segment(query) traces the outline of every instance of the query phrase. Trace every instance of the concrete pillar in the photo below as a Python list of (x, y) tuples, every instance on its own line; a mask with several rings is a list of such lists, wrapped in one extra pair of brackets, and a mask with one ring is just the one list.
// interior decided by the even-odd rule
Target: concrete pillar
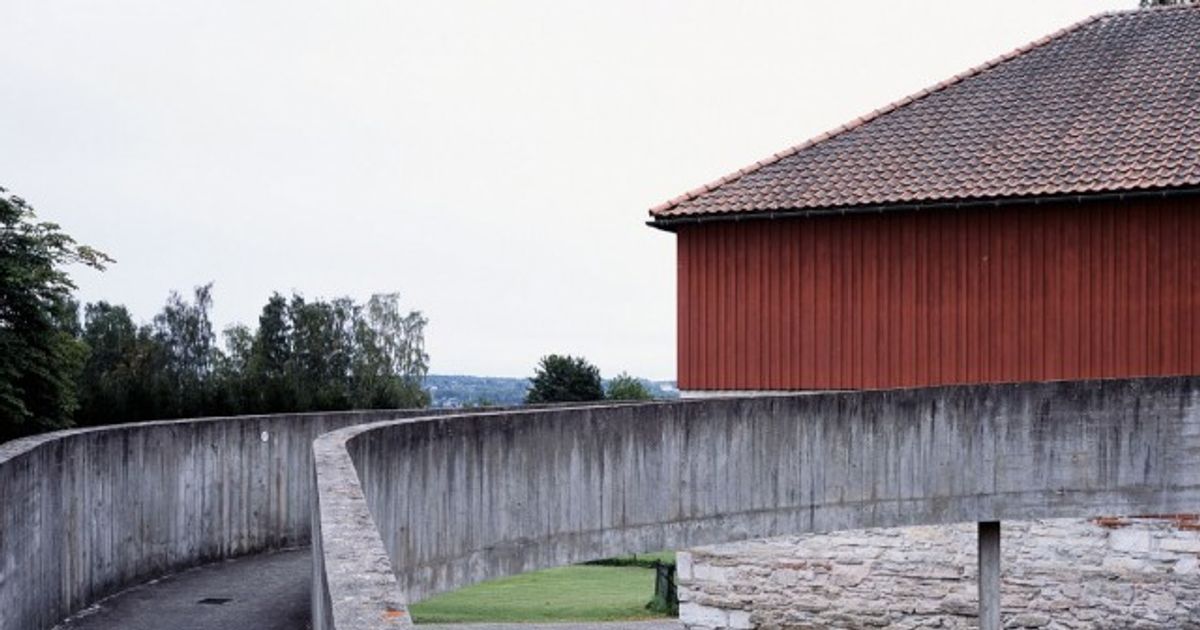
[(979, 607), (979, 630), (1002, 630), (1000, 605), (1001, 599), (1000, 560), (1001, 527), (998, 521), (978, 522), (978, 565)]

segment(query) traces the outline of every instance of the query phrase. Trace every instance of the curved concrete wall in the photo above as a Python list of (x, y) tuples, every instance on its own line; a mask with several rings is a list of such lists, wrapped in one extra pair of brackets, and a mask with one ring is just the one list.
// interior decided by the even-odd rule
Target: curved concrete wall
[(1200, 508), (1200, 382), (1192, 378), (978, 386), (754, 398), (453, 416), (365, 425), (330, 433), (315, 442), (318, 534), (314, 540), (314, 627), (352, 630), (410, 624), (405, 604), (448, 589), (499, 576), (621, 553), (680, 548), (751, 538), (840, 529), (1111, 514), (1192, 512)]
[(307, 543), (310, 537), (312, 442), (321, 433), (353, 424), (423, 414), (429, 411), (380, 411), (239, 417), (143, 423), (58, 432), (0, 444), (0, 630), (36, 630), (52, 627), (66, 616), (123, 587), (202, 562)]

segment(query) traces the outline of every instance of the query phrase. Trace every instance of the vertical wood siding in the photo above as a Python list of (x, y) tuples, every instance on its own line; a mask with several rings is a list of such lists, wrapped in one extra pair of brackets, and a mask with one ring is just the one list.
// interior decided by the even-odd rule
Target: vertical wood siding
[(1193, 199), (885, 214), (699, 224), (678, 229), (678, 373), (682, 390), (777, 390), (886, 388), (940, 384), (1200, 374), (1200, 209)]

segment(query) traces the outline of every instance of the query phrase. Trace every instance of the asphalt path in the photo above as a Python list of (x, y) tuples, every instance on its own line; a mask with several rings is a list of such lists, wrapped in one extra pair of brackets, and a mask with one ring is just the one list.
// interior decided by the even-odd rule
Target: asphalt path
[(311, 553), (308, 548), (246, 557), (205, 565), (128, 589), (106, 599), (67, 620), (58, 626), (59, 630), (305, 630), (310, 628)]
[[(127, 589), (102, 601), (58, 625), (56, 630), (306, 630), (310, 629), (311, 553), (308, 548), (246, 557), (205, 565)], [(548, 630), (679, 630), (679, 624), (672, 620), (657, 621), (600, 623), (419, 625), (430, 630), (512, 630), (525, 629)]]

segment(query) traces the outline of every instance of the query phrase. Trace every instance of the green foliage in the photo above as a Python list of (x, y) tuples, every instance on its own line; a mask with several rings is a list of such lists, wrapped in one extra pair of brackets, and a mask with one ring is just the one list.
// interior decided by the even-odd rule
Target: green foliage
[(354, 304), (347, 299), (307, 302), (299, 295), (293, 295), (289, 305), (291, 332), (291, 354), (287, 372), (293, 385), (292, 397), (302, 409), (329, 410), (350, 408), (351, 401), (349, 377), (354, 350), (353, 328)]
[(244, 379), (252, 390), (244, 393), (249, 407), (269, 413), (293, 410), (298, 406), (292, 393), (297, 383), (291, 375), (293, 363), (291, 316), (286, 298), (276, 292), (268, 300), (261, 311), (258, 329), (251, 341), (249, 356), (245, 358), (248, 370)]
[(79, 264), (101, 270), (112, 260), (101, 252), (77, 243), (54, 223), (37, 221), (34, 210), (23, 200), (0, 187), (0, 441), (36, 432), (70, 426), (77, 403), (75, 380), (86, 354), (86, 348), (78, 339), (78, 305), (69, 297), (74, 286), (65, 270), (68, 265)]
[(676, 562), (676, 553), (669, 551), (633, 554), (589, 561), (581, 564), (600, 566), (616, 566), (637, 567), (651, 569), (659, 565), (667, 565), (674, 566)]
[(80, 378), (81, 406), (76, 418), (80, 424), (91, 425), (152, 419), (214, 415), (238, 410), (222, 396), (222, 377), (228, 377), (228, 359), (217, 347), (210, 316), (212, 304), (211, 284), (195, 288), (191, 302), (173, 291), (162, 311), (148, 325), (136, 325), (125, 307), (99, 302), (85, 306), (82, 339), (90, 350)]
[(150, 325), (135, 326), (126, 308), (101, 302), (86, 307), (82, 339), (92, 350), (80, 380), (85, 405), (78, 416), (83, 424), (195, 416), (355, 409), (420, 407), (429, 404), (428, 394), (420, 387), (429, 362), (423, 346), (424, 317), (418, 312), (402, 313), (398, 294), (376, 294), (363, 306), (348, 298), (309, 301), (297, 294), (288, 299), (276, 293), (264, 305), (256, 331), (240, 324), (225, 329), (223, 349), (219, 346), (211, 324), (212, 285), (197, 287), (190, 302), (174, 292)]
[(642, 381), (623, 372), (621, 374), (610, 380), (607, 386), (607, 398), (611, 400), (626, 400), (635, 401), (650, 400), (654, 397)]
[(253, 379), (252, 360), (256, 333), (242, 323), (226, 327), (223, 333), (224, 351), (218, 351), (213, 378), (214, 406), (228, 413), (237, 413), (249, 408), (248, 401), (258, 400), (262, 397), (257, 382)]
[(582, 358), (552, 354), (542, 358), (533, 378), (525, 402), (530, 404), (591, 401), (602, 400), (604, 396), (599, 369)]
[(212, 283), (195, 288), (191, 303), (175, 292), (171, 293), (162, 311), (154, 318), (151, 329), (161, 361), (160, 378), (165, 379), (166, 407), (159, 417), (193, 417), (213, 412), (214, 382), (213, 376), (219, 353), (210, 317), (212, 302)]
[(424, 351), (423, 330), (428, 320), (419, 312), (402, 313), (398, 294), (374, 294), (354, 319), (354, 338), (356, 350), (351, 366), (354, 388), (352, 392), (356, 408), (387, 408), (399, 406), (423, 406), (429, 403), (428, 395), (421, 387), (428, 370), (428, 356)]
[(110, 421), (140, 419), (144, 417), (140, 411), (150, 393), (145, 385), (157, 372), (157, 365), (150, 362), (158, 360), (148, 330), (139, 330), (124, 306), (115, 306), (103, 301), (87, 305), (84, 311), (82, 342), (90, 349), (79, 380), (80, 407), (76, 415), (76, 421), (83, 425), (102, 424)]
[(398, 294), (377, 294), (361, 305), (348, 298), (308, 301), (298, 295), (272, 295), (264, 307), (256, 331), (240, 325), (226, 328), (222, 349), (211, 323), (212, 284), (197, 287), (189, 298), (172, 292), (161, 312), (148, 324), (136, 324), (125, 307), (101, 301), (86, 306), (81, 326), (78, 305), (70, 296), (75, 288), (64, 269), (73, 263), (100, 269), (112, 261), (107, 255), (75, 242), (55, 224), (37, 221), (32, 207), (0, 187), (0, 441), (79, 423), (86, 425), (153, 419), (212, 415), (425, 406), (430, 400), (421, 385), (429, 367), (422, 334), (427, 321), (419, 312), (402, 312)]
[(654, 569), (656, 573), (654, 594), (651, 600), (646, 605), (646, 609), (661, 614), (669, 616), (677, 616), (679, 606), (676, 579), (676, 565), (660, 563), (655, 565)]

